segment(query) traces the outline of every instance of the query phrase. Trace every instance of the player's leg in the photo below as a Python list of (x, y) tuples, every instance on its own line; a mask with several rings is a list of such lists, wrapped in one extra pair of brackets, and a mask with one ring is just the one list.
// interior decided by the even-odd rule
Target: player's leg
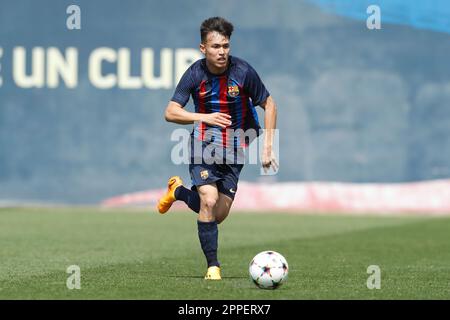
[(176, 200), (179, 200), (185, 202), (190, 209), (196, 213), (199, 213), (200, 209), (200, 197), (197, 191), (189, 189), (181, 185), (175, 191), (175, 196)]
[(208, 269), (205, 279), (212, 280), (221, 280), (220, 269), (220, 264), (217, 257), (218, 241), (218, 230), (217, 223), (215, 219), (214, 212), (219, 196), (216, 184), (211, 184), (202, 185), (197, 187), (200, 199), (200, 209), (197, 222), (198, 226), (198, 234), (202, 250), (206, 258)]
[(167, 212), (175, 201), (178, 200), (185, 202), (192, 211), (199, 213), (200, 207), (200, 198), (198, 192), (193, 190), (188, 189), (183, 186), (183, 182), (179, 176), (174, 176), (169, 178), (167, 191), (159, 200), (157, 204), (157, 208), (160, 213), (163, 214)]
[(217, 187), (219, 192), (219, 198), (215, 210), (215, 215), (217, 223), (219, 224), (226, 219), (229, 214), (235, 196), (238, 188), (238, 182), (240, 173), (244, 165), (232, 164), (227, 164), (220, 166), (221, 175), (222, 179), (216, 182)]
[(198, 217), (198, 221), (207, 222), (215, 221), (214, 210), (215, 207), (219, 198), (219, 194), (216, 183), (209, 184), (203, 185), (197, 187), (198, 193), (200, 200), (200, 208)]
[(214, 213), (217, 224), (219, 224), (224, 221), (227, 217), (230, 211), (233, 201), (233, 199), (226, 195), (220, 192), (219, 191), (219, 196), (215, 209), (215, 213)]
[[(216, 166), (215, 176), (222, 177), (213, 184), (198, 187), (201, 202), (201, 206), (198, 220), (199, 228), (199, 235), (203, 250), (208, 261), (208, 271), (204, 279), (221, 279), (220, 272), (220, 266), (217, 259), (218, 235), (218, 224), (222, 222), (229, 214), (237, 188), (237, 183), (242, 166)], [(201, 234), (201, 229), (206, 229), (210, 235), (207, 237)], [(209, 259), (207, 253), (209, 249)]]

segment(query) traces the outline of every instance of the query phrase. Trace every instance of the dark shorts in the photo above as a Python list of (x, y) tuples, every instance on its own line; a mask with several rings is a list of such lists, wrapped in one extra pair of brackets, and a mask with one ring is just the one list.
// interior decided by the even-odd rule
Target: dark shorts
[(232, 199), (234, 199), (236, 192), (240, 173), (243, 167), (243, 161), (239, 162), (242, 158), (242, 150), (232, 149), (224, 149), (208, 142), (197, 140), (191, 136), (191, 145), (189, 170), (193, 186), (191, 190), (195, 190), (199, 186), (216, 183), (219, 192), (226, 195)]
[(236, 192), (240, 173), (243, 167), (243, 164), (208, 164), (205, 163), (201, 164), (189, 164), (189, 170), (193, 185), (192, 189), (195, 190), (199, 186), (216, 183), (219, 192), (229, 197), (234, 200)]

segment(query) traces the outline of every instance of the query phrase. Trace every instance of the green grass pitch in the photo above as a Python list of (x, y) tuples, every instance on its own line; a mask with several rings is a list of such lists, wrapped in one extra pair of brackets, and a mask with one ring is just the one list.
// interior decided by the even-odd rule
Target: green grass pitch
[[(139, 209), (124, 209), (106, 210), (95, 208), (2, 208), (0, 212), (0, 299), (187, 299), (450, 299), (450, 218), (366, 216), (271, 213), (259, 214), (232, 212), (226, 221), (219, 226), (219, 259), (222, 265), (222, 281), (210, 282), (203, 279), (206, 267), (197, 236), (196, 215), (190, 212), (170, 212), (165, 215)], [(248, 265), (253, 256), (263, 250), (275, 250), (285, 255), (290, 267), (288, 281), (277, 290), (259, 290), (248, 278)], [(69, 265), (78, 265), (81, 270), (81, 289), (70, 290), (65, 286), (69, 275), (66, 271)], [(367, 285), (369, 265), (378, 265), (381, 270), (381, 289), (368, 290)]]

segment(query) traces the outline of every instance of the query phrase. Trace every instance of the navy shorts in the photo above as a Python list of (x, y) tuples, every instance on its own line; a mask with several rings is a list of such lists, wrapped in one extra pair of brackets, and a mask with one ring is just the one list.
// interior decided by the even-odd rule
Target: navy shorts
[(225, 149), (217, 146), (210, 142), (201, 141), (191, 137), (191, 145), (189, 170), (193, 186), (192, 190), (196, 190), (198, 186), (216, 183), (219, 192), (226, 195), (232, 199), (234, 199), (236, 192), (240, 173), (243, 167), (243, 161), (238, 162), (238, 159), (242, 159), (242, 155), (241, 151), (233, 149)]
[(219, 192), (229, 197), (234, 200), (236, 192), (240, 173), (243, 167), (243, 164), (208, 164), (204, 163), (200, 164), (191, 164), (189, 166), (189, 170), (193, 185), (192, 190), (196, 190), (198, 186), (209, 184), (216, 183)]

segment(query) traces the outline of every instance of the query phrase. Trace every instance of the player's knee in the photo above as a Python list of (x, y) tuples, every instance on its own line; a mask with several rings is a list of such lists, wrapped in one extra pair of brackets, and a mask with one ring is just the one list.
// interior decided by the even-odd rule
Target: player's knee
[(203, 206), (203, 207), (209, 210), (214, 210), (212, 209), (216, 206), (218, 198), (213, 196), (207, 196), (202, 199), (201, 198), (201, 202)]

